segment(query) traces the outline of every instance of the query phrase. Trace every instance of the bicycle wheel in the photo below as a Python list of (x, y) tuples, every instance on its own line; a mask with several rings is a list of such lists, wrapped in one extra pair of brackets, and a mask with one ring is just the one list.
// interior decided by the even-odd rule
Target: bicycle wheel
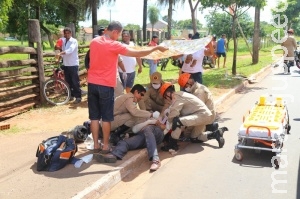
[(46, 81), (43, 88), (43, 95), (44, 97), (47, 101), (48, 102), (53, 105), (63, 105), (67, 103), (70, 99), (71, 92), (69, 86), (67, 82), (61, 79), (53, 79), (53, 78)]
[(142, 59), (142, 63), (143, 67), (149, 67), (148, 60), (146, 59)]

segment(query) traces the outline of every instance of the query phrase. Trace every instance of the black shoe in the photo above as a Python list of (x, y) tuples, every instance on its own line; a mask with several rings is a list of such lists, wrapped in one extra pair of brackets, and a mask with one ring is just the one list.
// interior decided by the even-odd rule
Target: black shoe
[(97, 153), (99, 154), (94, 154), (94, 158), (97, 162), (102, 163), (116, 163), (117, 159), (116, 156), (110, 153), (105, 154)]
[(73, 104), (77, 104), (81, 102), (81, 98), (76, 98), (76, 99), (73, 103)]
[(203, 143), (203, 141), (196, 138), (190, 138), (190, 141), (193, 143)]
[(217, 141), (218, 141), (219, 147), (220, 148), (222, 148), (223, 147), (225, 143), (225, 139), (223, 137), (224, 132), (229, 130), (228, 129), (227, 127), (222, 127), (218, 129), (218, 130), (214, 132), (216, 134), (214, 135)]

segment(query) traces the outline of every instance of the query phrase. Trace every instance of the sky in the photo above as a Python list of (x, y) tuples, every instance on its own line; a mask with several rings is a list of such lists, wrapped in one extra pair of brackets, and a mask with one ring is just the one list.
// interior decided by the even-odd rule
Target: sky
[[(139, 24), (142, 28), (143, 12), (143, 0), (116, 0), (115, 4), (109, 5), (105, 5), (101, 6), (98, 10), (98, 20), (103, 19), (110, 21), (117, 21), (121, 22), (124, 26), (130, 23), (133, 24)], [(173, 16), (173, 20), (177, 21), (180, 20), (191, 19), (191, 12), (187, 0), (184, 6), (180, 4), (174, 7)], [(267, 0), (267, 6), (261, 12), (261, 20), (269, 22), (271, 21), (272, 15), (270, 10), (273, 8), (270, 3), (275, 4), (274, 0)], [(206, 10), (202, 13), (198, 10), (196, 16), (202, 25), (206, 26), (204, 16), (210, 13)], [(92, 23), (90, 19), (83, 22), (79, 22), (79, 26), (90, 27)], [(164, 7), (158, 7), (160, 11), (161, 16), (167, 15), (168, 6)], [(148, 0), (148, 5), (156, 5), (157, 0)], [(254, 8), (250, 8), (248, 12), (252, 18), (254, 15)]]

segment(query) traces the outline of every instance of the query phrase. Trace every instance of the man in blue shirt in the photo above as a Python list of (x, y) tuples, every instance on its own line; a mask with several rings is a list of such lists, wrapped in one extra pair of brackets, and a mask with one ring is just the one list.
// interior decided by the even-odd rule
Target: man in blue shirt
[(222, 55), (223, 59), (224, 57), (223, 68), (227, 67), (225, 66), (226, 60), (226, 35), (224, 34), (222, 34), (222, 36), (217, 42), (217, 47), (216, 52), (218, 59), (218, 61), (217, 65), (219, 69), (220, 56), (221, 57)]

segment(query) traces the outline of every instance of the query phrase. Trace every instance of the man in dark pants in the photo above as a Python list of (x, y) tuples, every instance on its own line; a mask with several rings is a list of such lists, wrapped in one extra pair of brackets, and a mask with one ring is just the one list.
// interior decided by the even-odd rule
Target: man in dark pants
[(122, 159), (126, 154), (129, 150), (134, 150), (138, 149), (147, 148), (148, 156), (149, 161), (152, 161), (152, 164), (150, 168), (150, 171), (156, 171), (160, 166), (161, 165), (158, 154), (157, 147), (158, 144), (162, 143), (164, 136), (164, 135), (163, 131), (161, 127), (156, 125), (148, 125), (143, 128), (134, 136), (124, 140), (119, 141), (117, 145), (112, 151), (111, 153), (115, 156), (114, 160), (110, 158), (110, 159), (105, 158), (105, 156), (99, 155), (97, 153), (96, 159), (98, 162), (103, 163), (114, 163), (118, 159), (122, 160)]
[(76, 104), (81, 102), (81, 95), (80, 82), (78, 72), (79, 68), (78, 47), (78, 43), (76, 39), (72, 37), (72, 33), (71, 29), (67, 27), (67, 28), (64, 29), (64, 37), (62, 38), (63, 42), (62, 48), (62, 52), (58, 54), (63, 57), (63, 61), (64, 69), (63, 67), (66, 82), (69, 84), (71, 91), (71, 100), (75, 98), (76, 100), (72, 103)]

